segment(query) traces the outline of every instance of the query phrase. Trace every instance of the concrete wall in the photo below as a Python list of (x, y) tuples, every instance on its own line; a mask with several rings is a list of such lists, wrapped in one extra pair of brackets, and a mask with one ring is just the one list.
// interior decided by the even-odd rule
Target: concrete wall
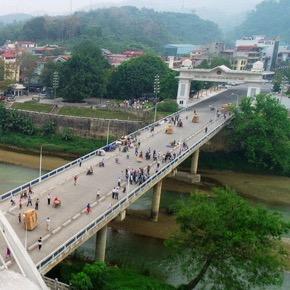
[[(86, 137), (95, 137), (106, 136), (108, 127), (109, 120), (92, 118), (80, 117), (68, 116), (46, 113), (42, 113), (29, 111), (19, 110), (31, 118), (36, 126), (40, 127), (49, 122), (54, 121), (57, 127), (57, 131), (61, 133), (64, 128), (68, 128), (72, 129), (75, 134), (79, 136)], [(110, 136), (118, 137), (124, 135), (126, 135), (139, 129), (145, 126), (144, 122), (134, 121), (110, 120)]]

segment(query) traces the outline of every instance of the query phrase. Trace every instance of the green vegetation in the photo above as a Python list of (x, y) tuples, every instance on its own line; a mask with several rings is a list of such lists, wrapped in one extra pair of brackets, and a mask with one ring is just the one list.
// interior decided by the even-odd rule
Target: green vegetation
[(64, 129), (61, 134), (55, 134), (55, 125), (53, 122), (49, 122), (42, 127), (44, 128), (36, 128), (30, 117), (25, 116), (22, 112), (15, 110), (8, 110), (0, 105), (0, 144), (5, 144), (27, 150), (39, 150), (40, 146), (43, 145), (45, 151), (49, 152), (69, 154), (82, 155), (94, 150), (104, 145), (106, 141), (104, 140), (99, 140), (76, 137), (69, 128)]
[(266, 210), (258, 207), (253, 207), (230, 189), (214, 189), (214, 197), (209, 197), (202, 195), (193, 195), (187, 202), (182, 201), (177, 207), (177, 223), (181, 226), (179, 231), (165, 243), (179, 258), (182, 270), (191, 281), (182, 288), (190, 290), (201, 284), (205, 285), (211, 289), (233, 289), (242, 290), (281, 284), (285, 267), (285, 261), (286, 253), (280, 242), (281, 236), (289, 231), (290, 224), (284, 222), (281, 216), (275, 213), (270, 213)]
[(141, 120), (136, 115), (125, 112), (119, 111), (96, 109), (87, 108), (79, 107), (71, 107), (65, 106), (67, 107), (63, 107), (60, 109), (58, 114), (65, 115), (96, 118), (113, 119), (126, 120)]
[(276, 37), (278, 36), (285, 41), (290, 41), (290, 20), (289, 16), (290, 12), (290, 0), (267, 0), (257, 5), (255, 10), (249, 13), (247, 17), (241, 26), (236, 29), (235, 34), (236, 36), (253, 35), (265, 35), (269, 37)]
[(49, 104), (43, 104), (33, 101), (27, 101), (29, 102), (19, 103), (13, 103), (12, 108), (15, 109), (33, 111), (48, 113), (52, 111), (53, 105)]
[(146, 55), (132, 59), (120, 65), (112, 74), (109, 86), (109, 93), (111, 97), (116, 98), (124, 99), (141, 98), (145, 94), (153, 94), (154, 90), (154, 80), (157, 73), (160, 77), (160, 96), (164, 98), (172, 98), (176, 97), (177, 88), (178, 84), (175, 73), (171, 71), (159, 57), (151, 55)]
[(51, 17), (47, 16), (43, 17), (35, 17), (23, 23), (16, 23), (0, 27), (0, 45), (7, 39), (14, 40), (33, 40), (44, 43), (53, 42), (61, 43), (65, 42), (73, 45), (81, 40), (90, 39), (101, 46), (117, 52), (122, 50), (132, 48), (139, 49), (147, 48), (160, 49), (164, 44), (175, 42), (196, 43), (194, 44), (206, 43), (221, 38), (221, 32), (214, 22), (204, 20), (200, 18), (195, 14), (191, 13), (156, 12), (151, 9), (140, 9), (128, 7), (115, 7), (103, 9), (99, 9), (88, 12), (78, 12), (73, 15)]
[(269, 95), (260, 95), (255, 98), (244, 98), (239, 107), (234, 110), (235, 117), (233, 123), (234, 132), (233, 133), (233, 141), (238, 149), (243, 153), (248, 162), (258, 168), (270, 169), (289, 174), (290, 170), (290, 121), (289, 121), (287, 109), (279, 103), (277, 99)]
[(177, 112), (179, 108), (178, 105), (175, 100), (165, 100), (160, 103), (159, 103), (157, 108), (158, 112), (162, 112), (167, 114), (168, 115)]
[(73, 135), (71, 131), (64, 130), (62, 134), (57, 134), (45, 135), (41, 133), (36, 133), (33, 135), (29, 135), (15, 132), (11, 133), (0, 134), (0, 143), (9, 146), (14, 146), (21, 149), (29, 151), (39, 151), (40, 146), (42, 145), (45, 152), (54, 153), (60, 153), (65, 155), (69, 155), (80, 156), (88, 153), (96, 149), (105, 145), (107, 140), (103, 139), (91, 139), (78, 137)]
[(87, 97), (101, 97), (104, 95), (106, 88), (106, 80), (107, 82), (106, 72), (109, 68), (109, 64), (102, 55), (100, 49), (97, 48), (95, 44), (86, 41), (77, 46), (70, 60), (64, 63), (60, 68), (60, 84), (59, 95), (64, 98), (64, 100), (71, 102), (77, 102), (81, 101)]
[(132, 270), (125, 269), (121, 269), (117, 267), (111, 267), (101, 262), (96, 262), (84, 265), (75, 261), (73, 263), (65, 262), (55, 268), (50, 275), (57, 275), (63, 281), (72, 285), (72, 289), (83, 290), (91, 290), (95, 289), (102, 290), (135, 290), (147, 290), (151, 289), (158, 290), (172, 290), (176, 288), (165, 284), (155, 279), (138, 273)]

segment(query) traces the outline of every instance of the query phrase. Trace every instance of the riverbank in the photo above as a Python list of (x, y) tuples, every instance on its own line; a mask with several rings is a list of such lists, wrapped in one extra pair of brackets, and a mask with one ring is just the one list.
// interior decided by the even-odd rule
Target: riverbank
[(43, 152), (47, 155), (61, 157), (65, 159), (72, 159), (86, 154), (96, 149), (105, 145), (107, 140), (103, 139), (91, 139), (83, 138), (75, 136), (69, 136), (55, 135), (48, 135), (42, 134), (28, 135), (14, 132), (10, 134), (6, 132), (0, 136), (0, 147), (3, 149), (7, 149), (7, 151), (24, 152), (30, 154), (39, 154), (40, 149), (41, 145), (43, 148)]

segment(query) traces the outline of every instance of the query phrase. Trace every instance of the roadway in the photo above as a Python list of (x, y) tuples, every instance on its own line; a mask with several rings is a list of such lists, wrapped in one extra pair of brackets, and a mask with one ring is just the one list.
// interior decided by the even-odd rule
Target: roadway
[[(38, 214), (39, 218), (39, 226), (33, 231), (27, 233), (27, 237), (23, 224), (18, 223), (19, 208), (18, 203), (19, 197), (16, 197), (16, 206), (11, 206), (9, 199), (0, 203), (0, 208), (5, 214), (10, 223), (20, 239), (24, 243), (27, 238), (28, 252), (36, 264), (46, 257), (94, 219), (109, 208), (113, 206), (116, 201), (111, 198), (112, 189), (117, 185), (118, 178), (122, 178), (122, 183), (125, 183), (124, 173), (126, 168), (134, 168), (145, 167), (149, 164), (153, 165), (151, 173), (155, 172), (155, 165), (150, 161), (144, 160), (141, 164), (136, 160), (134, 149), (129, 150), (129, 159), (125, 158), (127, 154), (118, 151), (106, 153), (105, 157), (103, 157), (96, 156), (84, 162), (81, 167), (76, 166), (34, 186), (33, 189), (33, 206), (37, 198), (40, 200)], [(215, 113), (209, 110), (209, 105), (219, 108), (225, 103), (236, 102), (237, 95), (242, 96), (245, 94), (244, 90), (229, 90), (204, 101), (198, 104), (194, 107), (200, 116), (200, 123), (194, 124), (191, 122), (193, 111), (180, 113), (180, 116), (184, 124), (183, 128), (175, 128), (173, 136), (164, 134), (167, 124), (165, 123), (155, 128), (153, 135), (148, 131), (143, 132), (137, 139), (142, 143), (140, 148), (144, 155), (148, 148), (164, 154), (171, 149), (167, 146), (174, 140), (181, 142), (186, 139), (192, 137), (191, 139), (187, 141), (188, 145), (193, 144), (199, 140), (205, 134), (204, 130), (205, 126), (211, 127), (217, 121)], [(61, 199), (62, 203), (61, 208), (54, 208), (47, 204), (47, 193), (51, 194), (52, 199), (56, 196)], [(39, 251), (37, 247), (37, 241), (39, 237), (43, 237), (43, 248)], [(89, 215), (84, 213), (87, 203), (91, 203), (92, 207), (92, 211)], [(86, 176), (86, 170), (92, 165), (95, 173), (91, 176)], [(48, 233), (46, 229), (46, 219), (48, 216), (51, 220), (51, 229)], [(98, 162), (105, 158), (105, 168), (99, 168)], [(1, 252), (5, 253), (6, 247), (3, 240), (1, 240)], [(78, 181), (75, 187), (73, 177), (78, 174)], [(99, 189), (101, 198), (96, 202), (96, 194)], [(115, 164), (115, 157), (119, 158), (121, 164)], [(130, 185), (130, 191), (137, 187), (136, 185)], [(26, 204), (24, 204), (21, 213), (27, 209)], [(211, 120), (213, 120), (212, 125), (206, 125)], [(181, 149), (176, 147), (176, 153)], [(121, 193), (120, 198), (126, 195)], [(161, 168), (166, 165), (161, 163)]]

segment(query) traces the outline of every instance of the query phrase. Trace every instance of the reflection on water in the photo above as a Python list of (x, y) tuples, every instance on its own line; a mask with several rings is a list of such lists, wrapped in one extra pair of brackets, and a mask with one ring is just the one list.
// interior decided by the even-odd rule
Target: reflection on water
[[(173, 263), (170, 259), (168, 250), (164, 245), (162, 241), (157, 239), (140, 236), (123, 231), (116, 232), (109, 229), (108, 238), (107, 261), (113, 264), (123, 265), (129, 267), (133, 267), (138, 271), (150, 273), (154, 276), (162, 279), (173, 285), (178, 285), (186, 281), (185, 277), (179, 271), (168, 266)], [(38, 170), (30, 169), (24, 167), (4, 164), (0, 162), (0, 193), (5, 192), (38, 176)], [(186, 195), (172, 192), (168, 192), (162, 195), (161, 206), (165, 207), (173, 204), (173, 202), (179, 199), (185, 198)], [(152, 192), (149, 192), (130, 207), (136, 210), (150, 209), (151, 203)], [(92, 238), (83, 245), (78, 251), (89, 257), (94, 257), (95, 238)], [(290, 219), (290, 208), (278, 206), (266, 206), (268, 209), (280, 212), (285, 218)], [(269, 290), (290, 290), (290, 274), (285, 272), (285, 279), (282, 287), (266, 288)], [(176, 267), (176, 262), (174, 264)]]

